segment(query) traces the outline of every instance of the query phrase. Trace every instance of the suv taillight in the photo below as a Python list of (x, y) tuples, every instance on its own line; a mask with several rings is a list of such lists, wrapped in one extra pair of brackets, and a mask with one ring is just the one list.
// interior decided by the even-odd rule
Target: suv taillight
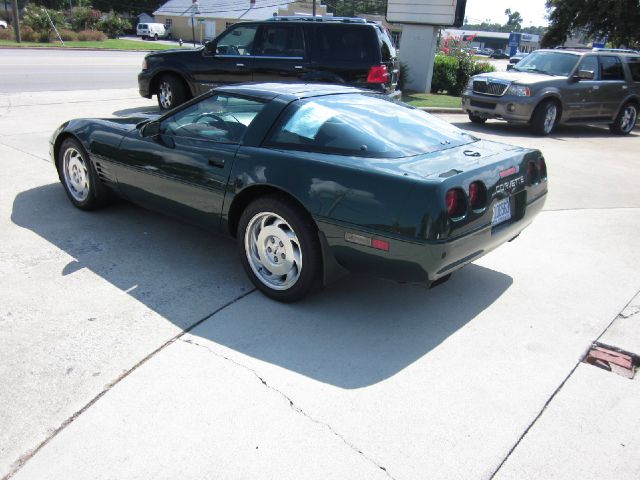
[(386, 83), (389, 79), (389, 74), (386, 65), (373, 65), (370, 69), (367, 80), (368, 83)]

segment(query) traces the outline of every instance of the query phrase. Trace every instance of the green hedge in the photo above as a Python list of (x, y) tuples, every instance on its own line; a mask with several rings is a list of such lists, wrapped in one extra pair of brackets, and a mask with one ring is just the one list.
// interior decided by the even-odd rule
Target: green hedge
[(467, 56), (456, 57), (438, 54), (435, 59), (431, 88), (431, 93), (446, 92), (450, 95), (459, 96), (464, 89), (470, 77), (477, 74), (487, 72), (492, 72), (496, 69), (487, 62), (477, 62)]

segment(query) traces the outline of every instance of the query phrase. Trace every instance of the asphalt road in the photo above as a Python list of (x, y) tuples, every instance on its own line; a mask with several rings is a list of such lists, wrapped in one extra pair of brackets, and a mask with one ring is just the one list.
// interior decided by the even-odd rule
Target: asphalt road
[(630, 380), (579, 361), (595, 339), (640, 354), (640, 268), (640, 193), (636, 187), (640, 134), (618, 137), (599, 127), (561, 127), (546, 139), (531, 135), (526, 128), (493, 121), (481, 126), (469, 123), (463, 114), (442, 117), (486, 139), (540, 148), (546, 156), (551, 188), (545, 209), (521, 236), (454, 274), (450, 281), (432, 290), (353, 275), (293, 306), (274, 303), (256, 292), (244, 274), (234, 242), (123, 202), (97, 212), (81, 212), (71, 206), (48, 159), (48, 138), (57, 125), (72, 117), (120, 116), (157, 109), (154, 101), (140, 98), (132, 88), (83, 91), (0, 94), (0, 385), (0, 475), (20, 479), (151, 478), (412, 479), (517, 480), (603, 478), (637, 480), (640, 476), (640, 378)]
[(142, 60), (147, 52), (131, 52), (64, 50), (45, 48), (41, 49), (0, 49), (0, 93), (51, 91), (67, 91), (92, 89), (137, 88), (137, 75), (140, 71)]

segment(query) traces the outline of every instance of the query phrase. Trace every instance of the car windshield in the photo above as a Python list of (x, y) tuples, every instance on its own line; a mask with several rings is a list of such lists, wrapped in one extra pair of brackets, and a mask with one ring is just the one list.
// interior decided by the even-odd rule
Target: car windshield
[(542, 73), (557, 76), (568, 76), (573, 69), (580, 58), (580, 56), (574, 54), (561, 52), (552, 52), (545, 51), (541, 52), (533, 52), (517, 63), (514, 69), (520, 71)]
[(296, 101), (289, 107), (285, 116), (268, 141), (270, 146), (279, 146), (301, 150), (355, 156), (385, 158), (396, 158), (413, 156), (462, 145), (477, 140), (473, 136), (425, 112), (391, 100), (379, 95), (359, 94), (342, 94), (317, 97)]

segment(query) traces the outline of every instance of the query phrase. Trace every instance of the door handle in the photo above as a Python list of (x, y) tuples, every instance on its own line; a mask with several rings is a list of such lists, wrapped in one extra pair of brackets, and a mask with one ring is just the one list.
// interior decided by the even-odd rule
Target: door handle
[(305, 67), (296, 65), (295, 67), (294, 65), (294, 69), (300, 70), (304, 68)]
[(600, 87), (598, 85), (594, 85), (596, 86), (593, 86), (593, 90), (599, 90)]
[(225, 164), (225, 163), (224, 159), (213, 158), (209, 158), (211, 159), (208, 159), (208, 165), (211, 166), (219, 168), (223, 168)]
[(245, 64), (241, 63), (237, 63), (236, 66), (241, 68), (245, 67)]
[(623, 85), (622, 88), (624, 90), (628, 89), (628, 86), (627, 85)]

